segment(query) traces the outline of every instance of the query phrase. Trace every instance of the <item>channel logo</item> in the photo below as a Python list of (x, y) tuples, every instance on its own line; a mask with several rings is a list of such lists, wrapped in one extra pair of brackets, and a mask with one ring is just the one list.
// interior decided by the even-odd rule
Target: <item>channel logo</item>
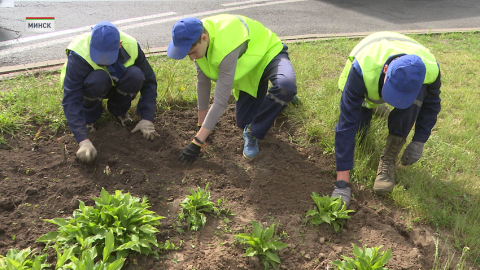
[(55, 18), (53, 17), (26, 17), (26, 23), (27, 31), (36, 32), (50, 32), (55, 30)]

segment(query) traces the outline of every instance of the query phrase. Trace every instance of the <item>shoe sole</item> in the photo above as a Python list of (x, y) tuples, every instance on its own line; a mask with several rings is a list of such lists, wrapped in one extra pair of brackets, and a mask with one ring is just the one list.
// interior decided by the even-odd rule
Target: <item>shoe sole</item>
[(118, 117), (113, 114), (108, 108), (108, 106), (106, 106), (106, 110), (109, 115), (111, 115), (114, 120), (115, 123), (120, 125), (121, 126), (126, 127), (133, 126), (134, 121), (133, 120), (130, 116), (129, 119), (122, 122), (122, 121), (118, 119)]
[(247, 160), (251, 160), (255, 158), (257, 155), (258, 157), (258, 154), (252, 157), (249, 157), (244, 154), (243, 153), (243, 157), (247, 159)]
[(374, 188), (374, 193), (377, 195), (385, 195), (391, 193), (393, 191), (393, 187), (391, 190), (375, 189)]

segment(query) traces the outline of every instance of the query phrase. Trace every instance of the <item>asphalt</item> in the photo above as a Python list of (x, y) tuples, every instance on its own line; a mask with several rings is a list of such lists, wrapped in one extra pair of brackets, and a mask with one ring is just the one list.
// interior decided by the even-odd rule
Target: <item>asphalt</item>
[[(13, 66), (0, 67), (0, 80), (7, 79), (16, 76), (21, 73), (34, 74), (43, 71), (58, 71), (65, 62), (66, 58), (60, 59)], [(355, 38), (367, 36), (374, 32), (357, 32), (355, 33), (318, 34), (286, 36), (280, 37), (285, 43), (303, 42), (307, 42), (319, 40), (325, 40), (337, 38)], [(436, 34), (458, 32), (480, 32), (480, 27), (476, 27), (472, 28), (459, 28), (437, 29), (395, 31), (404, 34)], [(155, 48), (151, 48), (148, 52), (145, 53), (147, 57), (154, 55), (165, 55), (167, 47), (159, 47)]]

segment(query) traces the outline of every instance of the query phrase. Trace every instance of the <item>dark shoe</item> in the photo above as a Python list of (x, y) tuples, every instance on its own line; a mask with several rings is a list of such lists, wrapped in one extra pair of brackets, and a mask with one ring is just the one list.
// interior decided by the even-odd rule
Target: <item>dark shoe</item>
[(243, 153), (244, 157), (248, 158), (252, 158), (256, 156), (259, 152), (258, 139), (251, 134), (251, 130), (250, 129), (248, 124), (243, 131), (243, 136), (244, 140), (245, 140)]
[(115, 121), (121, 125), (124, 126), (129, 126), (133, 125), (133, 121), (131, 117), (127, 112), (126, 114), (122, 116), (118, 116), (112, 115)]
[(93, 132), (97, 130), (95, 124), (96, 123), (89, 123), (91, 124), (86, 124), (87, 132)]
[(114, 118), (115, 122), (116, 122), (122, 126), (129, 126), (133, 125), (133, 121), (130, 115), (127, 112), (125, 115), (117, 116), (112, 113), (109, 109), (107, 105), (106, 108), (106, 109), (109, 114)]

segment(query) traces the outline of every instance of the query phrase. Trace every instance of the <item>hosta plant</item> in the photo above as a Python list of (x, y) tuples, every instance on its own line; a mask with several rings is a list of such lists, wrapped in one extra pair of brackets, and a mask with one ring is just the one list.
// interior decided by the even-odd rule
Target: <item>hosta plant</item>
[(333, 226), (335, 232), (339, 232), (343, 226), (342, 220), (349, 219), (348, 213), (355, 211), (351, 210), (347, 210), (346, 205), (341, 203), (341, 197), (332, 198), (326, 195), (322, 197), (313, 191), (311, 197), (315, 203), (315, 208), (308, 211), (306, 215), (307, 219), (314, 225), (319, 225), (323, 223), (327, 223)]
[(6, 256), (0, 255), (0, 269), (5, 270), (42, 270), (50, 265), (45, 263), (47, 256), (46, 254), (35, 256), (29, 247), (23, 250), (11, 249), (8, 251)]
[(264, 228), (261, 224), (251, 220), (253, 227), (253, 231), (251, 234), (245, 233), (236, 234), (236, 238), (240, 240), (240, 242), (248, 244), (248, 246), (244, 255), (245, 257), (252, 256), (257, 256), (263, 264), (263, 269), (278, 269), (277, 266), (281, 261), (277, 254), (277, 250), (287, 247), (288, 245), (284, 243), (279, 241), (275, 241), (274, 232), (274, 223), (268, 228)]
[(93, 198), (95, 201), (95, 207), (87, 206), (81, 201), (79, 203), (79, 208), (73, 212), (73, 216), (65, 219), (61, 218), (56, 218), (46, 221), (58, 225), (58, 231), (48, 233), (40, 237), (37, 241), (49, 244), (53, 243), (62, 249), (66, 249), (77, 244), (83, 250), (89, 247), (96, 247), (100, 254), (105, 247), (107, 232), (112, 231), (114, 238), (114, 249), (117, 257), (126, 257), (130, 251), (135, 251), (141, 254), (147, 255), (154, 254), (158, 256), (158, 251), (154, 248), (160, 248), (164, 245), (159, 245), (155, 236), (158, 230), (155, 226), (161, 225), (159, 220), (164, 218), (149, 210), (149, 205), (146, 196), (142, 199), (132, 196), (128, 193), (123, 193), (117, 189), (114, 195), (110, 195), (106, 190), (102, 189), (100, 198)]
[(210, 192), (206, 190), (208, 189), (208, 183), (204, 189), (199, 188), (198, 186), (196, 191), (189, 188), (191, 195), (187, 195), (183, 202), (180, 203), (181, 209), (178, 217), (180, 221), (186, 220), (187, 226), (188, 229), (196, 231), (201, 227), (203, 227), (206, 223), (206, 217), (205, 213), (215, 212), (218, 216), (219, 211), (213, 202), (210, 201)]
[(379, 253), (379, 251), (383, 246), (368, 248), (364, 245), (362, 250), (354, 244), (352, 244), (353, 250), (354, 258), (350, 258), (342, 255), (343, 261), (338, 260), (330, 262), (335, 266), (335, 269), (344, 270), (389, 270), (384, 267), (392, 257), (392, 253), (390, 249)]
[(110, 257), (111, 253), (114, 252), (114, 242), (115, 242), (113, 233), (110, 229), (105, 239), (105, 244), (104, 248), (102, 252), (102, 257), (100, 260), (96, 260), (98, 254), (96, 248), (87, 247), (80, 251), (78, 258), (74, 255), (70, 254), (70, 256), (64, 254), (67, 254), (71, 248), (62, 254), (57, 250), (57, 258), (66, 257), (71, 262), (68, 264), (62, 264), (66, 261), (57, 261), (57, 268), (60, 269), (85, 270), (120, 270), (123, 266), (126, 259), (121, 257), (116, 259)]

